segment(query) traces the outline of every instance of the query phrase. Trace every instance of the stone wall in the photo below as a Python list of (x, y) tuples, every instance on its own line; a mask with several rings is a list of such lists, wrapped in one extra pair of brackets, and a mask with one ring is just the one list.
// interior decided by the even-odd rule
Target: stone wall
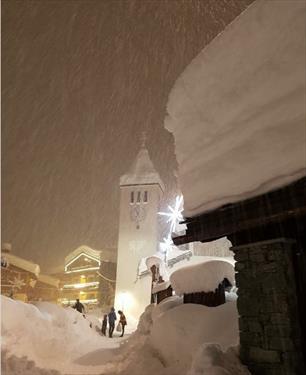
[(277, 239), (268, 241), (233, 247), (236, 263), (236, 281), (238, 289), (238, 298), (237, 302), (239, 314), (240, 344), (240, 354), (242, 362), (246, 364), (253, 375), (292, 375), (305, 374), (301, 345), (301, 332), (299, 324), (295, 278), (292, 258), (294, 246), (294, 241), (283, 239)]

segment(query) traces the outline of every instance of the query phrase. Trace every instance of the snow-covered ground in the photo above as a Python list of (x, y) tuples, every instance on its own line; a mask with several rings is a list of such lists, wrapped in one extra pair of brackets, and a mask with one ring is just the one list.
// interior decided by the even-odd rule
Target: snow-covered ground
[[(19, 374), (28, 375), (86, 374), (131, 375), (158, 375), (249, 374), (237, 358), (238, 330), (238, 320), (235, 300), (214, 308), (198, 305), (182, 303), (182, 298), (174, 295), (157, 306), (149, 305), (140, 320), (137, 330), (121, 339), (117, 332), (113, 339), (102, 337), (95, 327), (100, 326), (97, 318), (90, 317), (93, 327), (89, 327), (89, 321), (76, 311), (47, 303), (39, 303), (35, 306), (1, 296), (2, 320), (2, 370), (7, 375)], [(128, 325), (130, 331), (134, 328)]]

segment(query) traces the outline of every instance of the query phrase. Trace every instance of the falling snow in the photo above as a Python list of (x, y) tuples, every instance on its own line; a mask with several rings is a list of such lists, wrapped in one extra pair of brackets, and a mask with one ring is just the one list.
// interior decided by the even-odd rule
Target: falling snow
[(68, 252), (84, 243), (94, 248), (116, 247), (118, 228), (119, 190), (119, 177), (127, 170), (139, 149), (141, 131), (147, 130), (149, 151), (169, 192), (164, 201), (177, 191), (174, 173), (176, 167), (173, 140), (163, 127), (167, 98), (171, 88), (178, 76), (196, 55), (242, 11), (254, 0), (227, 0), (103, 1), (10, 1), (2, 1), (2, 67), (3, 71), (2, 92), (3, 111), (2, 115), (3, 221), (3, 240), (13, 244), (13, 252), (41, 264), (43, 268), (60, 264)]

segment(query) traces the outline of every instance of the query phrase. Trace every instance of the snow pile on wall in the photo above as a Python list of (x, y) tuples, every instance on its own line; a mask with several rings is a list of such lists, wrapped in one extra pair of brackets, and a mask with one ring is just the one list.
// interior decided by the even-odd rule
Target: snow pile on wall
[(235, 273), (233, 265), (229, 262), (221, 260), (207, 260), (206, 262), (182, 268), (173, 272), (170, 277), (171, 284), (176, 294), (181, 295), (185, 293), (206, 292), (214, 291), (226, 277), (233, 286), (235, 282)]
[(207, 242), (198, 242), (200, 241), (193, 242), (193, 254), (197, 256), (205, 256), (226, 257), (233, 257), (233, 253), (230, 249), (232, 246), (231, 242), (229, 241), (227, 237), (223, 237), (221, 238), (213, 241)]
[(305, 90), (306, 84), (305, 23), (306, 1), (257, 0), (238, 17), (197, 56), (178, 79), (170, 95), (167, 109), (169, 114), (165, 121), (165, 127), (174, 134), (176, 155), (179, 166), (178, 177), (184, 197), (185, 217), (191, 217), (224, 205), (258, 195), (290, 183), (305, 175)]

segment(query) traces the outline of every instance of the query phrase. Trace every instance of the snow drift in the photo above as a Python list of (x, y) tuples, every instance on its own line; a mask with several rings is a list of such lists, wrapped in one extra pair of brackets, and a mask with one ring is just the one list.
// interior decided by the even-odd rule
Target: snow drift
[(235, 302), (230, 302), (215, 308), (190, 304), (182, 304), (182, 298), (174, 295), (157, 306), (150, 304), (142, 315), (136, 332), (120, 344), (117, 338), (113, 339), (102, 338), (95, 330), (90, 328), (87, 320), (74, 310), (66, 309), (47, 303), (40, 303), (36, 306), (12, 300), (2, 296), (2, 332), (3, 344), (2, 353), (3, 369), (6, 375), (60, 375), (64, 374), (77, 375), (91, 374), (112, 375), (182, 375), (225, 374), (229, 375), (248, 374), (247, 370), (238, 362), (236, 350), (229, 348), (238, 343), (238, 316)]
[[(65, 309), (54, 304), (45, 302), (39, 302), (36, 306), (13, 300), (1, 295), (1, 310), (2, 320), (1, 324), (2, 344), (2, 348), (6, 353), (7, 358), (14, 354), (18, 358), (25, 356), (30, 360), (34, 361), (37, 366), (53, 369), (55, 364), (62, 370), (85, 351), (95, 350), (100, 347), (102, 338), (94, 327), (97, 322), (93, 322), (93, 328), (90, 328), (90, 322), (86, 319), (78, 312), (70, 308)], [(109, 341), (104, 344), (111, 348), (119, 345)]]
[(190, 366), (194, 355), (198, 348), (203, 344), (219, 344), (222, 349), (226, 349), (231, 346), (238, 345), (238, 316), (235, 302), (229, 302), (214, 308), (201, 305), (189, 304), (182, 304), (166, 311), (157, 319), (154, 322), (151, 332), (151, 341), (156, 351), (160, 353), (167, 366), (178, 366), (179, 368), (187, 370)]

